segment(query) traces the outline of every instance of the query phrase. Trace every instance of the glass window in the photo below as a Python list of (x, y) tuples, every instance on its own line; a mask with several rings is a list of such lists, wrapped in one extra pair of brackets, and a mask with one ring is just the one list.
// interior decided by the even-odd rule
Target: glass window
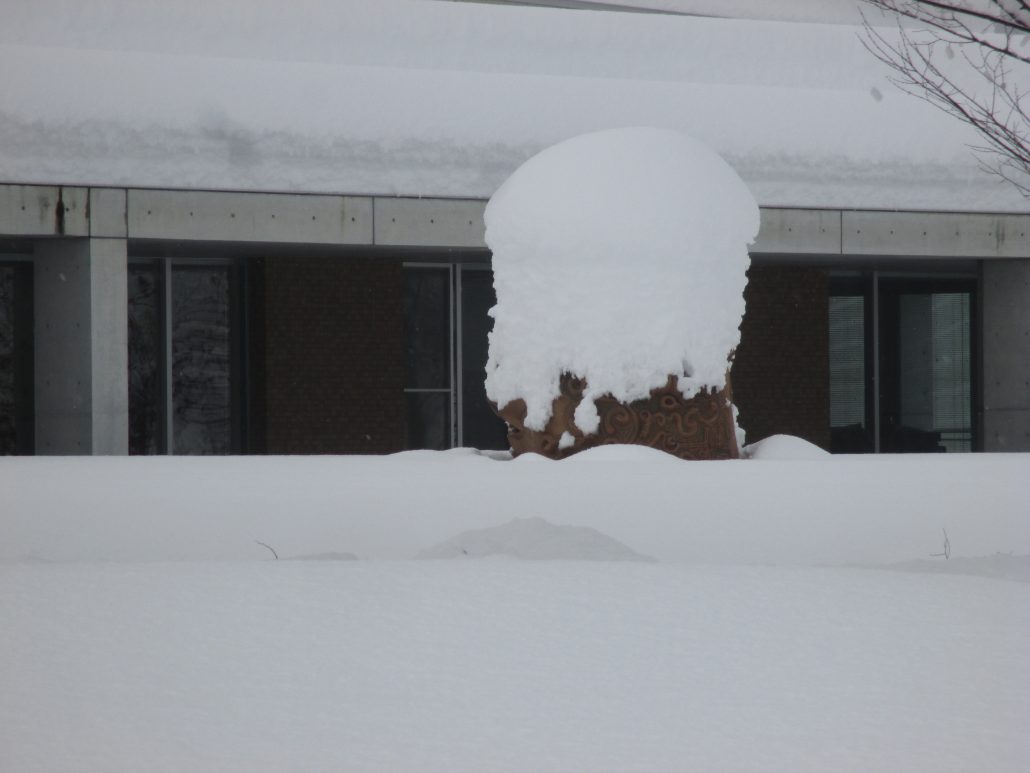
[(34, 440), (33, 377), (32, 264), (11, 262), (0, 264), (0, 455), (32, 453)]
[(831, 447), (835, 453), (855, 453), (872, 451), (872, 445), (867, 420), (866, 324), (865, 301), (864, 296), (832, 296), (829, 301)]
[(451, 405), (450, 392), (430, 391), (406, 393), (406, 408), (407, 448), (415, 449), (444, 450), (451, 447)]
[(228, 266), (202, 267), (173, 267), (172, 276), (171, 344), (173, 427), (173, 454), (224, 454), (230, 452), (232, 445), (232, 372), (230, 321), (230, 275)]
[(461, 274), (461, 383), (462, 412), (461, 441), (463, 445), (480, 449), (508, 449), (507, 426), (494, 412), (486, 395), (485, 381), (489, 336), (493, 321), (487, 312), (497, 303), (491, 270), (462, 267)]
[(900, 397), (897, 434), (899, 446), (913, 441), (905, 436), (919, 437), (913, 433), (922, 433), (928, 447), (931, 443), (948, 451), (972, 451), (971, 385), (969, 326), (969, 308), (970, 298), (968, 293), (903, 293), (898, 298), (899, 315)]
[(161, 365), (163, 344), (162, 323), (164, 313), (162, 272), (156, 266), (130, 266), (128, 274), (128, 287), (129, 449), (129, 454), (163, 454), (162, 431), (164, 417), (162, 371)]
[(973, 322), (976, 279), (957, 276), (873, 274), (836, 277), (829, 305), (830, 373), (832, 449), (836, 452), (958, 452), (975, 450)]
[(170, 262), (156, 261), (131, 265), (129, 273), (129, 339), (130, 453), (223, 454), (240, 450), (240, 327), (236, 322), (238, 307), (235, 267), (224, 263)]
[(405, 268), (403, 296), (407, 449), (445, 449), (453, 446), (453, 425), (452, 406), (454, 399), (452, 384), (452, 270), (450, 266), (414, 266)]
[(451, 339), (450, 320), (450, 268), (428, 267), (408, 269), (404, 273), (404, 317), (406, 389), (437, 389), (450, 390), (451, 385), (450, 344)]

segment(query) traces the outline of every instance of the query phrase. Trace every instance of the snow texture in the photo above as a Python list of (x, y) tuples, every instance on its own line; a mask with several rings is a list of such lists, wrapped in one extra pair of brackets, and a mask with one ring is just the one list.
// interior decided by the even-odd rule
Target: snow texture
[(1030, 521), (1026, 516), (1030, 454), (826, 456), (810, 459), (785, 458), (774, 450), (750, 460), (687, 462), (646, 447), (602, 446), (558, 462), (527, 454), (508, 462), (505, 454), (485, 455), (470, 449), (412, 452), (386, 457), (47, 458), (11, 457), (0, 462), (0, 561), (59, 561), (262, 560), (272, 557), (255, 539), (269, 544), (283, 557), (349, 552), (363, 559), (406, 559), (463, 531), (494, 527), (517, 518), (538, 516), (559, 524), (592, 528), (663, 562), (815, 564), (889, 564), (928, 557), (941, 551), (942, 528), (948, 531), (954, 559), (1003, 553), (1030, 554)]
[(600, 421), (593, 401), (608, 393), (624, 403), (643, 398), (674, 375), (687, 398), (706, 386), (714, 391), (724, 386), (729, 354), (737, 346), (749, 257), (747, 248), (759, 230), (759, 210), (753, 196), (731, 167), (705, 145), (681, 133), (667, 129), (627, 128), (582, 135), (550, 147), (523, 164), (496, 192), (485, 209), (486, 241), (491, 250), (497, 303), (493, 310), (486, 381), (487, 396), (501, 407), (520, 397), (527, 405), (526, 427), (541, 431), (549, 420), (563, 372), (585, 379), (587, 388), (574, 416), (578, 430), (594, 434)]
[[(967, 146), (981, 142), (967, 127), (891, 85), (887, 70), (863, 48), (855, 25), (563, 10), (470, 3), (399, 0), (298, 1), (248, 0), (245, 11), (229, 0), (116, 0), (86, 4), (73, 0), (5, 0), (0, 38), (0, 180), (8, 182), (486, 198), (527, 158), (562, 139), (601, 129), (648, 124), (681, 130), (708, 144), (735, 167), (763, 205), (996, 212), (1026, 210), (1019, 192), (981, 171)], [(822, 0), (771, 3), (706, 1), (730, 14), (833, 21), (843, 19), (838, 2), (822, 11)]]
[(534, 560), (564, 560), (643, 561), (653, 560), (634, 551), (622, 543), (589, 527), (559, 526), (539, 517), (517, 518), (497, 527), (466, 531), (438, 545), (420, 552), (416, 557), (423, 559), (506, 557)]
[(648, 11), (660, 11), (673, 14), (692, 14), (717, 17), (795, 21), (835, 24), (861, 24), (864, 15), (876, 21), (881, 16), (874, 7), (865, 5), (862, 0), (778, 0), (774, 3), (764, 0), (593, 0), (592, 6), (607, 6), (613, 9), (636, 9)]
[[(618, 771), (1026, 771), (1030, 765), (1026, 734), (1030, 695), (1027, 484), (1030, 454), (797, 457), (800, 445), (779, 439), (748, 460), (688, 463), (645, 447), (604, 446), (561, 461), (459, 450), (378, 457), (5, 458), (0, 466), (0, 770), (24, 773), (147, 771)], [(491, 534), (509, 555), (531, 543), (536, 554), (592, 555), (600, 532), (663, 561), (392, 561), (471, 530), (474, 541)], [(951, 560), (936, 559), (944, 527), (953, 547)], [(285, 557), (338, 560), (276, 560), (257, 539)], [(549, 527), (527, 513), (578, 528)]]
[(791, 771), (795, 773), (906, 771), (1018, 773), (1030, 767), (1026, 730), (1030, 707), (1030, 585), (999, 580), (840, 568), (724, 567), (615, 562), (426, 561), (392, 562), (267, 562), (119, 564), (0, 565), (0, 769), (19, 773), (355, 771)]
[(811, 460), (828, 459), (829, 453), (816, 445), (797, 437), (786, 435), (774, 435), (752, 444), (743, 447), (743, 457), (753, 459), (804, 460)]

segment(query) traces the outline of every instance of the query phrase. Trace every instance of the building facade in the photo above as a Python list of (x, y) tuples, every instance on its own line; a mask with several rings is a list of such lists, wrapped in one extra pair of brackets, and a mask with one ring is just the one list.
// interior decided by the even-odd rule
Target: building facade
[[(30, 454), (388, 453), (413, 448), (504, 448), (506, 430), (490, 409), (482, 387), (493, 293), (481, 200), (8, 184), (0, 186), (0, 453)], [(747, 306), (732, 372), (735, 400), (749, 443), (779, 432), (800, 436), (834, 452), (1030, 451), (1030, 215), (764, 207), (745, 296)]]

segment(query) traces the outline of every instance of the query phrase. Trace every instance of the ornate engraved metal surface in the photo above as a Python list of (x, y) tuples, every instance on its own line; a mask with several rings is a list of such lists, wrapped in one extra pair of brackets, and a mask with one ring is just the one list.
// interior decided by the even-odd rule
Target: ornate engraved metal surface
[[(574, 424), (573, 415), (584, 394), (585, 382), (570, 374), (563, 374), (560, 383), (561, 395), (553, 401), (551, 418), (543, 431), (528, 430), (524, 425), (526, 406), (521, 399), (513, 401), (497, 412), (509, 425), (508, 439), (514, 454), (534, 452), (557, 459), (588, 448), (612, 443), (644, 445), (664, 451), (684, 459), (731, 459), (739, 456), (732, 413), (729, 380), (722, 390), (711, 392), (706, 389), (687, 400), (677, 388), (675, 376), (671, 376), (663, 387), (653, 390), (648, 398), (625, 404), (608, 395), (595, 400), (600, 419), (598, 433), (585, 436)], [(568, 432), (574, 442), (560, 449), (559, 440)]]

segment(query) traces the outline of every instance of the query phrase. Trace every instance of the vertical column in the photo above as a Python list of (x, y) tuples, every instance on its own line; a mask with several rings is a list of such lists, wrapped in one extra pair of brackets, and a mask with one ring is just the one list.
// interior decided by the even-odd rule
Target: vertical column
[(95, 239), (91, 239), (91, 302), (92, 428), (92, 453), (96, 455), (128, 454), (128, 383), (127, 254), (126, 241), (122, 239)]
[(126, 454), (128, 449), (127, 281), (127, 256), (125, 239), (80, 239), (43, 240), (36, 244), (34, 277), (36, 450), (38, 454)]
[(1030, 259), (984, 261), (983, 268), (983, 433), (985, 451), (1030, 451)]

